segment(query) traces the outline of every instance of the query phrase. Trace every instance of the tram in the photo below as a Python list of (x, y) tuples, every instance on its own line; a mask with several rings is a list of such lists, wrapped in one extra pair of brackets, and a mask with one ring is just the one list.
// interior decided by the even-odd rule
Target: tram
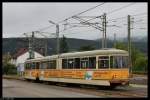
[(111, 48), (109, 49), (103, 49), (90, 51), (78, 52), (64, 53), (57, 55), (47, 56), (45, 57), (26, 60), (25, 65), (25, 71), (24, 78), (27, 79), (33, 80), (48, 81), (59, 82), (68, 83), (85, 84), (92, 85), (111, 86), (115, 87), (121, 85), (121, 86), (128, 85), (129, 83), (129, 76), (128, 57), (129, 55), (127, 51), (118, 49)]

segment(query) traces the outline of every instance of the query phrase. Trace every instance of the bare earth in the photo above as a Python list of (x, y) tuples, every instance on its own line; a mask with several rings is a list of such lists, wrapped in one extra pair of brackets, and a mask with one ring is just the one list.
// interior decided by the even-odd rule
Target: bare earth
[(122, 97), (147, 97), (147, 85), (131, 85), (127, 87), (118, 87), (117, 89), (113, 90), (108, 90), (97, 88), (99, 89), (95, 88), (91, 89), (87, 88), (83, 88), (78, 86), (77, 87), (61, 86), (51, 85), (43, 83), (36, 83), (19, 80), (9, 79), (3, 79), (3, 97), (37, 97), (35, 98), (44, 97), (58, 97), (56, 98), (63, 97), (93, 97), (91, 98), (96, 97), (104, 98), (111, 97), (119, 98)]

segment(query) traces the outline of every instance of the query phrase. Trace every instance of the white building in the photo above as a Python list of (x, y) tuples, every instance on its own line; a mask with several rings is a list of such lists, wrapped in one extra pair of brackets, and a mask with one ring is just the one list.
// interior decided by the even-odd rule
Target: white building
[[(15, 65), (16, 65), (18, 73), (19, 72), (24, 72), (24, 65), (25, 61), (29, 58), (29, 51), (27, 49), (21, 48), (14, 56), (12, 60), (11, 58), (11, 63)], [(36, 58), (41, 57), (45, 57), (43, 56), (39, 53), (34, 51), (34, 57)]]

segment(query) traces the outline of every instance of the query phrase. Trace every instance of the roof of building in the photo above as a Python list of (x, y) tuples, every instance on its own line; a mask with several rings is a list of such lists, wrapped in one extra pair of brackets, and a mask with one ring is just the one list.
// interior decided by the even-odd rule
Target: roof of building
[(13, 58), (16, 58), (21, 55), (27, 52), (29, 50), (26, 48), (20, 48), (16, 54), (14, 54)]
[[(13, 58), (15, 59), (20, 56), (29, 51), (28, 50), (27, 48), (21, 48), (16, 52), (18, 53), (14, 54)], [(42, 53), (36, 52), (40, 54)]]

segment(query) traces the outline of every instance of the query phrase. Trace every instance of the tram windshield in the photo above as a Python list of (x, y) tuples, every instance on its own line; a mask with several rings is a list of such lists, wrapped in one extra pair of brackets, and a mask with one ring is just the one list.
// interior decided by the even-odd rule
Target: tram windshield
[(128, 57), (126, 56), (111, 56), (110, 59), (110, 68), (128, 68)]

